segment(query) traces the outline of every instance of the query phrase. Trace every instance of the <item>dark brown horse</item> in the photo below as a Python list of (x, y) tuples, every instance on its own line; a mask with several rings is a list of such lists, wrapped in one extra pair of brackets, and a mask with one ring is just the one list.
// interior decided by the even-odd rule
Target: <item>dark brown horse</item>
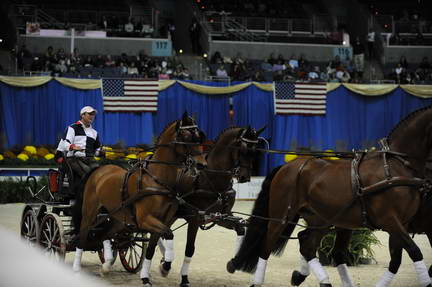
[[(334, 264), (337, 266), (341, 281), (345, 283), (345, 286), (354, 286), (346, 267), (348, 252), (352, 231), (346, 229), (336, 228), (336, 240), (331, 254)], [(430, 193), (424, 193), (420, 207), (416, 214), (408, 225), (407, 229), (409, 233), (416, 234), (421, 234), (425, 232), (432, 246), (432, 224), (429, 217), (432, 209), (432, 198)], [(403, 247), (398, 240), (393, 236), (389, 236), (389, 248), (391, 259), (389, 266), (376, 286), (381, 287), (391, 286), (390, 285), (398, 270), (401, 264)], [(316, 252), (320, 243), (318, 239), (309, 237), (304, 235), (310, 231), (306, 229), (300, 232), (298, 236), (301, 251), (307, 250), (311, 253)], [(292, 275), (291, 282), (292, 286), (299, 286), (311, 272), (303, 253), (299, 271), (295, 270)], [(305, 218), (309, 225), (322, 226), (327, 224), (316, 216), (311, 215)], [(305, 238), (313, 242), (316, 246), (311, 246), (310, 242), (305, 242)], [(432, 277), (432, 266), (429, 267), (429, 277)], [(430, 179), (431, 177), (426, 174), (426, 178)], [(428, 189), (430, 190), (430, 185)]]
[[(414, 264), (421, 286), (430, 286), (431, 282), (420, 250), (408, 234), (407, 227), (417, 213), (423, 199), (418, 187), (425, 182), (418, 178), (423, 175), (427, 156), (432, 147), (432, 109), (428, 107), (412, 113), (397, 125), (388, 137), (389, 151), (368, 153), (353, 160), (341, 160), (333, 161), (313, 157), (294, 160), (275, 170), (266, 177), (253, 210), (253, 216), (244, 241), (238, 253), (227, 265), (228, 271), (241, 270), (250, 272), (256, 268), (253, 286), (263, 284), (267, 260), (270, 254), (280, 252), (287, 239), (280, 239), (281, 235), (290, 236), (300, 216), (310, 220), (317, 218), (324, 223), (345, 229), (353, 229), (367, 226), (387, 231), (398, 245), (407, 251)], [(321, 240), (324, 230), (318, 229), (310, 229), (302, 235), (304, 242), (309, 242), (312, 251), (308, 251), (304, 243), (301, 251), (313, 273), (317, 276), (321, 286), (331, 286), (327, 274), (318, 261), (314, 247), (317, 243), (310, 239)], [(262, 216), (270, 218), (266, 220), (255, 216)]]
[[(187, 240), (184, 259), (181, 271), (181, 281), (180, 286), (185, 287), (189, 286), (188, 275), (189, 265), (194, 254), (196, 237), (199, 227), (205, 224), (214, 223), (229, 229), (235, 230), (241, 239), (244, 235), (244, 227), (232, 215), (231, 210), (235, 201), (235, 192), (232, 188), (232, 177), (237, 177), (240, 183), (250, 181), (252, 165), (259, 135), (265, 128), (256, 131), (250, 128), (232, 127), (221, 132), (207, 156), (207, 165), (196, 178), (185, 176), (178, 187), (182, 190), (180, 198), (185, 201), (180, 207), (174, 219), (183, 218), (188, 222)], [(160, 267), (162, 275), (166, 276), (170, 270), (173, 257), (173, 236), (167, 235), (165, 239), (165, 243), (162, 247), (164, 257)], [(154, 254), (156, 243), (158, 239), (157, 234), (153, 234), (147, 249), (146, 261), (150, 262)], [(149, 273), (150, 264), (144, 263), (143, 269), (147, 267), (141, 274), (145, 286), (150, 286)]]
[[(161, 234), (170, 234), (171, 230), (167, 224), (171, 222), (178, 206), (174, 189), (176, 183), (179, 170), (184, 166), (186, 161), (190, 162), (192, 157), (201, 154), (201, 147), (192, 144), (202, 142), (202, 133), (198, 128), (194, 120), (185, 113), (182, 118), (168, 125), (159, 137), (152, 159), (147, 165), (137, 164), (134, 168), (127, 170), (115, 165), (107, 165), (99, 167), (88, 178), (82, 195), (81, 221), (77, 215), (73, 221), (81, 224), (75, 228), (79, 231), (79, 244), (75, 255), (74, 270), (79, 271), (83, 248), (91, 249), (93, 245), (98, 244), (103, 240), (105, 260), (102, 271), (108, 271), (112, 260), (112, 252), (109, 239), (124, 230), (137, 230)], [(98, 234), (97, 238), (90, 238), (91, 231), (98, 225), (98, 215), (102, 210), (109, 215), (110, 220), (109, 227), (105, 227), (102, 234)]]

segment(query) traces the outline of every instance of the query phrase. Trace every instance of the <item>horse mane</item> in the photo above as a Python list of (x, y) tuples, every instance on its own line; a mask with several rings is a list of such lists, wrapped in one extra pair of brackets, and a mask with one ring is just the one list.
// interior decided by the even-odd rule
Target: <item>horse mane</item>
[(395, 126), (390, 132), (387, 138), (388, 138), (389, 143), (390, 142), (393, 135), (402, 127), (403, 127), (414, 118), (420, 114), (432, 108), (432, 104), (428, 106), (424, 107), (414, 111), (410, 113)]
[(156, 143), (159, 143), (160, 139), (160, 138), (170, 126), (179, 121), (181, 120), (175, 120), (173, 121), (172, 121), (167, 124), (159, 135), (156, 141)]
[(236, 126), (230, 126), (232, 127), (228, 127), (221, 131), (214, 141), (214, 143), (218, 142), (220, 138), (224, 133), (240, 127)]

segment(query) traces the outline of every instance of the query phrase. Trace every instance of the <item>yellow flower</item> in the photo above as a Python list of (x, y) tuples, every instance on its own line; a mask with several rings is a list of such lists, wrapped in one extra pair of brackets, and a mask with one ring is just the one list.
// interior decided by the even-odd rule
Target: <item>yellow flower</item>
[(284, 160), (285, 158), (285, 162), (289, 162), (297, 158), (298, 156), (295, 154), (286, 154)]
[(54, 158), (54, 154), (50, 153), (47, 154), (43, 157), (47, 160), (50, 160)]
[(105, 155), (106, 158), (109, 159), (115, 159), (117, 157), (116, 153), (112, 152), (106, 152)]
[(325, 157), (323, 157), (324, 159), (333, 160), (339, 160), (339, 158), (335, 156), (335, 154), (333, 150), (329, 149), (327, 150), (326, 150), (324, 154), (329, 156)]
[(4, 158), (2, 154), (0, 154), (0, 161), (3, 160), (4, 160)]
[(28, 155), (24, 154), (25, 153), (21, 153), (16, 157), (19, 159), (23, 161), (27, 161), (29, 159)]
[(49, 154), (50, 154), (50, 153), (47, 148), (43, 147), (39, 147), (41, 148), (37, 148), (37, 155), (40, 157), (44, 157)]
[(130, 154), (126, 156), (126, 159), (137, 159), (137, 155), (135, 154)]
[(24, 147), (24, 151), (25, 151), (31, 154), (35, 154), (37, 153), (37, 149), (33, 146), (26, 146)]
[(143, 159), (152, 154), (154, 153), (152, 152), (141, 152), (138, 154), (138, 158)]

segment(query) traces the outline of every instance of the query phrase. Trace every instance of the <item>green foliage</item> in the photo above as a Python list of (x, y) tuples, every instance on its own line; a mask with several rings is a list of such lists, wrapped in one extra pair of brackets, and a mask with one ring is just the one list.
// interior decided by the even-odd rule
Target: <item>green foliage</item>
[[(375, 245), (382, 245), (378, 239), (370, 229), (362, 229), (354, 230), (352, 236), (351, 241), (348, 248), (348, 258), (347, 258), (349, 266), (354, 266), (359, 264), (363, 261), (367, 261), (374, 260), (374, 253), (372, 247)], [(322, 238), (319, 249), (318, 248), (318, 253), (325, 256), (324, 261), (326, 261), (330, 257), (333, 250), (336, 237), (335, 229), (331, 229), (331, 231)], [(321, 256), (320, 259), (321, 262)]]
[[(33, 198), (27, 188), (29, 186), (26, 181), (26, 177), (22, 177), (17, 180), (13, 179), (0, 180), (0, 203), (2, 204), (6, 203), (27, 202), (37, 202), (37, 200)], [(40, 177), (37, 183), (37, 190), (40, 190), (42, 187), (47, 185), (47, 177)], [(44, 199), (48, 198), (48, 192), (43, 192), (38, 196)]]

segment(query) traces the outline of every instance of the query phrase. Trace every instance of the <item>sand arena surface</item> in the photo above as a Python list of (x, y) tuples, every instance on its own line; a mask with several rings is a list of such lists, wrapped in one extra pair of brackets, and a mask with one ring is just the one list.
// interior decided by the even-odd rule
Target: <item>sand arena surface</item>
[[(199, 231), (197, 238), (195, 254), (190, 265), (189, 279), (192, 287), (223, 287), (228, 286), (232, 287), (249, 286), (252, 278), (250, 274), (239, 272), (230, 275), (225, 269), (226, 263), (233, 255), (236, 237), (235, 232), (217, 226), (208, 231)], [(264, 286), (290, 286), (291, 272), (298, 268), (299, 254), (297, 240), (291, 240), (282, 256), (269, 258)], [(374, 247), (376, 263), (368, 265), (361, 265), (357, 267), (349, 267), (349, 271), (356, 286), (374, 286), (386, 269), (389, 261), (388, 244), (388, 234), (380, 231), (375, 233), (383, 245)], [(161, 256), (159, 250), (156, 251), (151, 270), (153, 286), (178, 286), (180, 279), (179, 273), (183, 259), (186, 240), (186, 227), (175, 231), (175, 258), (171, 272), (166, 279), (160, 276), (158, 266)], [(133, 274), (126, 272), (118, 259), (113, 266), (113, 271), (101, 279), (109, 286), (143, 286), (138, 274)], [(0, 206), (0, 226), (9, 230), (19, 236), (21, 214), (24, 204), (7, 204)], [(402, 264), (392, 286), (406, 287), (419, 286), (412, 262), (404, 251)], [(85, 252), (83, 258), (83, 271), (93, 277), (100, 278), (99, 272), (100, 262), (97, 254), (90, 252)], [(428, 267), (432, 263), (431, 248), (426, 235), (416, 235), (414, 239), (421, 249)], [(253, 205), (253, 201), (238, 201), (232, 210), (249, 213)], [(333, 286), (341, 286), (336, 267), (325, 267), (328, 273)], [(310, 275), (302, 286), (319, 286), (314, 276)], [(66, 256), (65, 264), (71, 269), (74, 253), (70, 252)], [(8, 263), (3, 257), (0, 266)], [(176, 227), (185, 221), (179, 220), (175, 225)]]

